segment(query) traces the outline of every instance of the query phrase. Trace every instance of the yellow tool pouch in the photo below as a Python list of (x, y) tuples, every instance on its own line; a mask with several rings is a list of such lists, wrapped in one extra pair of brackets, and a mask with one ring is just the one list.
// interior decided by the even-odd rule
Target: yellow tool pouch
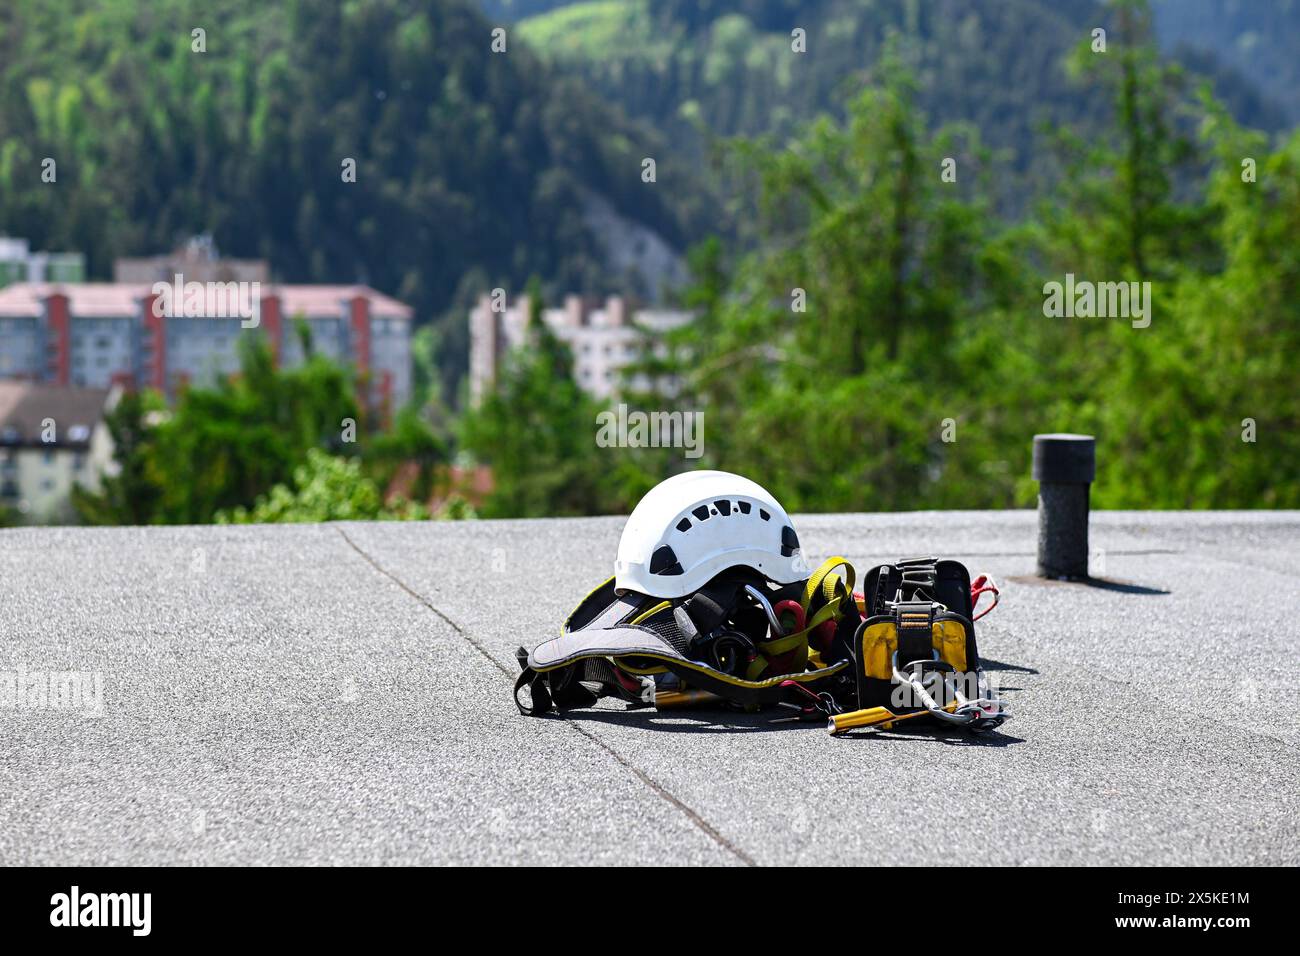
[(864, 581), (864, 619), (853, 636), (852, 644), (859, 708), (885, 707), (898, 714), (924, 708), (926, 702), (911, 691), (910, 678), (918, 674), (943, 674), (939, 679), (927, 675), (922, 684), (935, 691), (935, 699), (945, 705), (951, 696), (945, 681), (969, 687), (975, 697), (975, 681), (966, 679), (980, 668), (972, 621), (973, 611), (969, 571), (957, 561), (915, 557), (873, 569)]
[[(979, 662), (968, 660), (968, 650), (973, 644), (972, 626), (968, 619), (947, 610), (943, 605), (925, 601), (897, 603), (889, 614), (872, 617), (863, 621), (853, 638), (859, 708), (887, 707), (896, 714), (924, 708), (923, 702), (910, 698), (908, 681), (899, 680), (899, 673), (908, 674), (916, 667), (932, 671), (941, 670), (959, 681), (972, 681)], [(935, 699), (948, 697), (941, 682), (935, 689)]]
[[(899, 649), (898, 626), (896, 620), (877, 618), (863, 624), (859, 647), (859, 658), (863, 663), (863, 673), (865, 677), (888, 681), (892, 679), (894, 658)], [(960, 671), (966, 671), (966, 648), (967, 636), (962, 622), (954, 616), (947, 616), (934, 621), (931, 626), (930, 646), (937, 657)]]

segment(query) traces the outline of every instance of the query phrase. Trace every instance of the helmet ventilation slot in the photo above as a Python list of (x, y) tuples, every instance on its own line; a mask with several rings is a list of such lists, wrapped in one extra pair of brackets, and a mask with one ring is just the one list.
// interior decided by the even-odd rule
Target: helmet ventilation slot
[(649, 569), (651, 574), (669, 576), (682, 575), (684, 571), (673, 549), (666, 544), (656, 549), (652, 556)]

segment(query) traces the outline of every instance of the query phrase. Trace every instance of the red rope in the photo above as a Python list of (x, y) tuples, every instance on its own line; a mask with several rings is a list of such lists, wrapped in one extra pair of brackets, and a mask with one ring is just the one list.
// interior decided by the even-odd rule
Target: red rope
[(977, 621), (991, 611), (999, 603), (1000, 590), (994, 581), (989, 575), (981, 574), (971, 583), (971, 598), (972, 610), (976, 606), (981, 595), (990, 591), (993, 595), (993, 600), (991, 604), (978, 614), (974, 614), (972, 622)]

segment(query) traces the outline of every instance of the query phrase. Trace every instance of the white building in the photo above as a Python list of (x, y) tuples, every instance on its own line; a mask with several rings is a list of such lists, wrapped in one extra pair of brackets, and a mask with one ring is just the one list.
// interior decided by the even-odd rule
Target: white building
[(75, 518), (70, 497), (75, 484), (91, 491), (99, 490), (101, 476), (112, 467), (113, 444), (103, 417), (116, 403), (121, 389), (67, 387), (13, 381), (0, 381), (0, 505), (27, 523), (63, 523)]
[[(667, 310), (629, 310), (623, 298), (614, 295), (600, 303), (569, 294), (563, 307), (542, 310), (542, 321), (573, 351), (575, 380), (582, 388), (600, 400), (616, 395), (623, 385), (622, 370), (642, 356), (647, 345), (647, 333), (661, 333), (691, 321), (691, 313)], [(470, 314), (470, 398), (475, 406), (491, 387), (508, 352), (525, 344), (530, 307), (529, 296), (521, 296), (512, 303), (502, 301), (496, 310), (492, 296), (483, 296)], [(645, 389), (651, 384), (642, 377), (628, 383), (635, 389)]]

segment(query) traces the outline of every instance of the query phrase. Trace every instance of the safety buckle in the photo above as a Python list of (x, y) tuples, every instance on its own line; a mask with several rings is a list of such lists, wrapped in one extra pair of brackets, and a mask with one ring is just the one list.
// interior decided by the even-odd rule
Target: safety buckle
[(786, 709), (797, 710), (804, 719), (822, 719), (831, 717), (843, 711), (831, 694), (826, 692), (816, 693), (794, 680), (785, 680), (779, 686), (783, 689), (792, 689), (804, 697), (804, 703), (782, 702), (778, 705)]
[(893, 609), (897, 625), (901, 629), (913, 629), (924, 630), (928, 635), (932, 627), (936, 605), (930, 601), (897, 601)]
[(901, 583), (903, 589), (910, 589), (914, 591), (920, 588), (933, 588), (936, 581), (936, 573), (933, 567), (902, 570)]
[(911, 598), (919, 591), (932, 592), (937, 582), (937, 559), (933, 557), (916, 557), (900, 560), (894, 565), (900, 571), (900, 581), (896, 600), (901, 603), (906, 595)]

